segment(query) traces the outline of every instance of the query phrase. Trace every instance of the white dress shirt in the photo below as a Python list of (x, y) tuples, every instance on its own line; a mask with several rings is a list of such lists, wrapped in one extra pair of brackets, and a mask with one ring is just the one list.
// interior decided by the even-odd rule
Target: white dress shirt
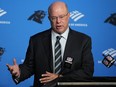
[(54, 51), (56, 39), (57, 36), (62, 36), (62, 38), (60, 40), (61, 48), (62, 58), (63, 58), (65, 47), (68, 36), (69, 30), (69, 26), (68, 29), (62, 34), (58, 34), (52, 30), (52, 40), (51, 38), (52, 42), (52, 46), (53, 56), (53, 71), (54, 73), (55, 61), (54, 63), (55, 60)]

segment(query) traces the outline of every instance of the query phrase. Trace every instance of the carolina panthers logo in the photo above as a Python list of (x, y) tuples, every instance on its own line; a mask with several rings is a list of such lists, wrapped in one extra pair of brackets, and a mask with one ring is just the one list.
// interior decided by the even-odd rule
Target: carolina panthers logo
[(116, 13), (112, 13), (114, 14), (110, 14), (112, 15), (106, 19), (105, 22), (105, 23), (109, 23), (116, 26)]
[(31, 15), (28, 19), (28, 20), (32, 20), (38, 23), (42, 24), (42, 21), (46, 14), (45, 15), (45, 11), (41, 10), (37, 10), (39, 11), (35, 11), (35, 13)]

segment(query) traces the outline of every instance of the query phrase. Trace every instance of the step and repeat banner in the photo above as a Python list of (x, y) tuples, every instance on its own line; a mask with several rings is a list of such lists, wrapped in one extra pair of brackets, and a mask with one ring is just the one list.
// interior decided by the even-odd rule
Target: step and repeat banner
[[(48, 14), (47, 10), (49, 5), (56, 0), (0, 0), (0, 87), (31, 87), (33, 83), (33, 76), (30, 78), (17, 85), (16, 86), (12, 79), (10, 73), (7, 69), (6, 65), (7, 63), (12, 64), (13, 64), (13, 58), (16, 58), (18, 64), (23, 63), (24, 59), (25, 59), (25, 55), (27, 48), (30, 36), (31, 36), (37, 33), (45, 30), (49, 28), (50, 28), (50, 23), (48, 19)], [(94, 76), (116, 76), (116, 62), (115, 64), (116, 48), (116, 0), (60, 0), (66, 2), (69, 8), (70, 14), (71, 14), (70, 19), (69, 26), (73, 29), (84, 33), (88, 35), (92, 38), (92, 50), (94, 58), (95, 67)]]

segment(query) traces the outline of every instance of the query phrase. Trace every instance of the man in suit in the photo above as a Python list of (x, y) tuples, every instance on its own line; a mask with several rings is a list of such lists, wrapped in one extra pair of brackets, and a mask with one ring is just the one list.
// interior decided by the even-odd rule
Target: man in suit
[[(51, 25), (51, 28), (45, 31), (44, 31), (32, 36), (30, 39), (29, 44), (27, 51), (26, 56), (24, 63), (19, 65), (16, 63), (16, 59), (13, 60), (14, 64), (15, 65), (11, 65), (7, 64), (7, 66), (12, 75), (15, 82), (18, 83), (28, 78), (33, 75), (34, 75), (34, 87), (55, 87), (55, 83), (58, 81), (85, 81), (89, 79), (93, 76), (94, 68), (93, 56), (91, 50), (91, 39), (89, 36), (79, 32), (72, 30), (68, 25), (70, 14), (68, 11), (67, 5), (64, 2), (58, 1), (51, 4), (48, 9), (49, 16), (48, 17), (50, 21)], [(53, 51), (56, 49), (55, 45), (57, 36), (60, 36), (59, 42), (60, 42), (58, 46), (56, 47), (60, 46), (60, 50), (58, 54)], [(57, 69), (59, 65), (60, 67), (57, 73), (55, 72), (56, 70), (56, 59), (56, 54), (61, 56), (57, 59), (59, 63), (58, 62)]]

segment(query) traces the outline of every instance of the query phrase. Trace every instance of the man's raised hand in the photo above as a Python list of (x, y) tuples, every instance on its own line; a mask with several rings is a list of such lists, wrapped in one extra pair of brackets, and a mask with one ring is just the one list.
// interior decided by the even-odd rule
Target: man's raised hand
[(6, 64), (6, 65), (8, 68), (8, 69), (12, 75), (12, 76), (19, 77), (20, 77), (20, 70), (18, 64), (16, 63), (16, 59), (14, 57), (13, 61), (13, 65)]

